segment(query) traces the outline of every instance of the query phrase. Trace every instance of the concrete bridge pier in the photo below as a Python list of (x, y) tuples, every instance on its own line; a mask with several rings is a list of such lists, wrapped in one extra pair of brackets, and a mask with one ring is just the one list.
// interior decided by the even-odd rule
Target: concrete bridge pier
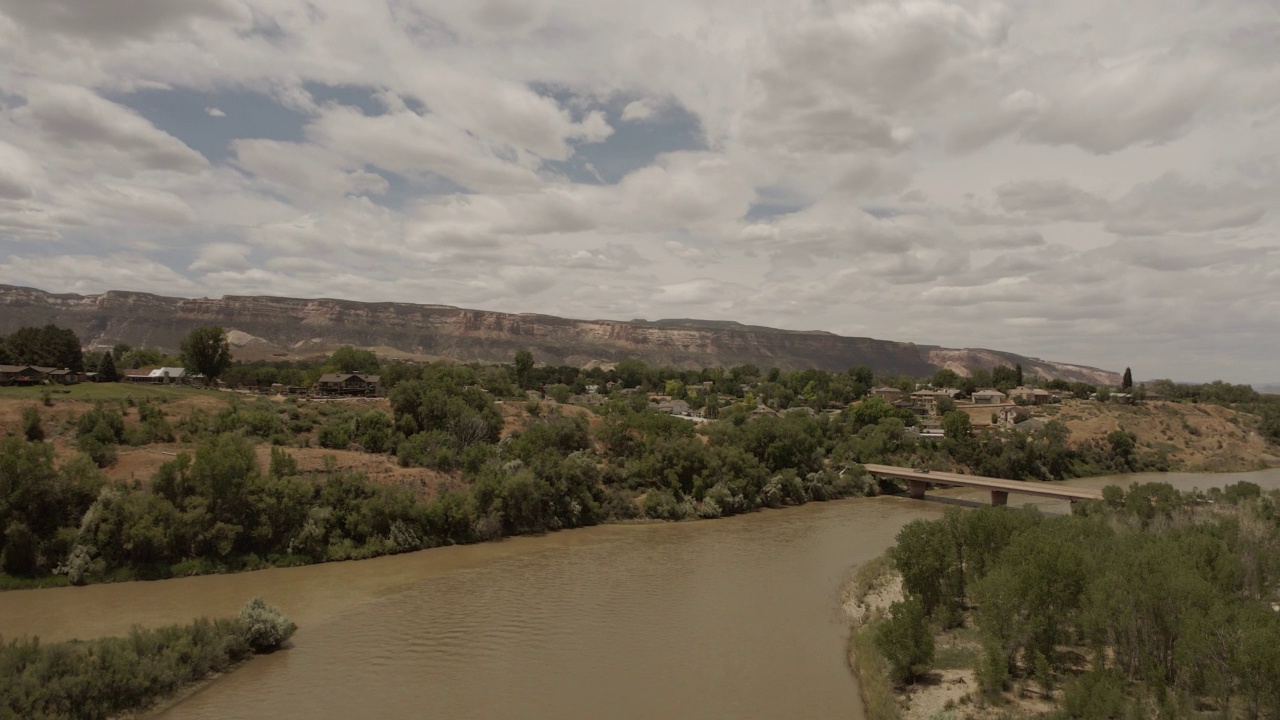
[(996, 507), (1007, 506), (1009, 491), (995, 490), (991, 490), (991, 506)]
[(919, 480), (909, 479), (908, 482), (908, 494), (911, 499), (924, 499), (927, 486), (927, 482)]

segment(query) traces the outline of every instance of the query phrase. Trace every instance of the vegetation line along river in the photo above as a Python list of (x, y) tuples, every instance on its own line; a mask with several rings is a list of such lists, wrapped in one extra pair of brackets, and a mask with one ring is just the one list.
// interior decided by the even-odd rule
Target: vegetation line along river
[[(687, 718), (863, 718), (857, 687), (844, 661), (848, 622), (839, 608), (839, 591), (852, 569), (884, 552), (902, 526), (913, 519), (938, 517), (949, 503), (985, 500), (982, 492), (956, 490), (926, 502), (891, 497), (845, 500), (706, 522), (648, 525), (610, 525), (360, 561), (160, 581), (0, 593), (0, 635), (37, 634), (49, 640), (122, 633), (135, 623), (158, 625), (233, 614), (247, 596), (262, 595), (300, 624), (292, 649), (254, 660), (158, 715), (170, 719), (410, 717), (493, 718), (647, 718), (677, 714)], [(1280, 487), (1280, 469), (1239, 475), (1180, 474), (1153, 476), (1186, 490), (1248, 479), (1267, 488)], [(1071, 483), (1098, 489), (1116, 479), (1096, 478)], [(1047, 501), (1043, 507), (1062, 512), (1066, 503)]]

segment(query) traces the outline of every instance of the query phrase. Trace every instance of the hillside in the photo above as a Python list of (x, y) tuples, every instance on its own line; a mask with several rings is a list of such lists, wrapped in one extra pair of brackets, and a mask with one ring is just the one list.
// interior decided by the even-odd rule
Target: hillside
[(1076, 400), (1037, 409), (1035, 415), (1061, 421), (1071, 430), (1071, 440), (1104, 439), (1108, 433), (1117, 430), (1133, 433), (1139, 446), (1166, 452), (1177, 470), (1219, 472), (1252, 470), (1264, 466), (1280, 466), (1280, 448), (1268, 444), (1257, 432), (1258, 418), (1220, 405), (1150, 401), (1136, 406)]
[(747, 364), (791, 370), (815, 367), (838, 372), (863, 363), (881, 374), (929, 375), (944, 366), (966, 375), (974, 368), (1021, 363), (1027, 375), (1118, 385), (1119, 375), (1095, 368), (1046, 361), (993, 350), (959, 350), (813, 331), (789, 331), (721, 321), (679, 320), (643, 321), (581, 320), (402, 303), (368, 303), (331, 299), (228, 296), (218, 299), (186, 299), (115, 290), (98, 295), (54, 294), (35, 289), (0, 285), (0, 336), (25, 326), (53, 323), (72, 329), (88, 345), (112, 345), (120, 342), (175, 351), (183, 337), (196, 325), (217, 324), (227, 328), (239, 359), (316, 357), (344, 343), (420, 359), (449, 358), (462, 361), (509, 362), (518, 349), (528, 348), (540, 362), (578, 366), (638, 357), (649, 363), (690, 369)]

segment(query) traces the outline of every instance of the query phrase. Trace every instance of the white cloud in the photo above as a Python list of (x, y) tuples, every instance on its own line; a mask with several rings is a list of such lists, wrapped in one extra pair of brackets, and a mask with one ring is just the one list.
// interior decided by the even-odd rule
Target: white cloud
[(625, 106), (621, 115), (621, 120), (625, 122), (636, 122), (651, 119), (658, 111), (658, 105), (651, 100), (647, 99), (641, 99), (630, 102)]
[[(0, 280), (63, 290), (138, 289), (182, 294), (263, 293), (427, 302), (596, 317), (697, 316), (952, 345), (1002, 347), (1080, 363), (1144, 368), (1139, 374), (1258, 379), (1272, 372), (1280, 311), (1269, 291), (1280, 276), (1280, 218), (1270, 210), (1280, 186), (1280, 28), (1268, 3), (1165, 0), (831, 2), (775, 0), (749, 7), (726, 0), (425, 2), (421, 1), (139, 0), (119, 6), (77, 0), (0, 0), (0, 247), (20, 248), (0, 268)], [(280, 120), (252, 104), (255, 92), (293, 109), (301, 120)], [(325, 100), (311, 82), (338, 89), (341, 101)], [(151, 100), (133, 103), (128, 92), (142, 88)], [(1233, 348), (1213, 358), (1197, 348)]]

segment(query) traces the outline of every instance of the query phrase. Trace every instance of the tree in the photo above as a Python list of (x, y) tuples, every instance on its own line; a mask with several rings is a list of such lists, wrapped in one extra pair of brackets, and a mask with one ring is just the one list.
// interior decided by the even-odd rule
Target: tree
[(1123, 376), (1121, 386), (1122, 390), (1126, 390), (1133, 387), (1133, 382), (1131, 370), (1130, 368), (1126, 367)]
[(932, 376), (931, 383), (935, 388), (954, 388), (959, 386), (961, 379), (957, 373), (947, 367), (939, 370)]
[(534, 366), (534, 359), (531, 353), (526, 349), (521, 349), (515, 355), (514, 361), (517, 379), (517, 382), (522, 389), (529, 389), (531, 384), (531, 377)]
[(1023, 386), (1024, 382), (1024, 374), (1023, 369), (1020, 363), (1015, 365), (1016, 379), (1017, 386)]
[(42, 328), (28, 327), (21, 328), (8, 337), (5, 342), (8, 347), (11, 361), (15, 363), (66, 368), (81, 372), (84, 368), (80, 341), (73, 331), (50, 324)]
[(893, 603), (889, 610), (889, 617), (876, 628), (875, 641), (877, 647), (889, 663), (893, 679), (900, 683), (910, 682), (926, 673), (933, 661), (935, 649), (932, 630), (927, 620), (921, 600), (909, 594), (903, 601)]
[(99, 381), (104, 382), (115, 382), (119, 380), (119, 376), (112, 353), (104, 353), (99, 363), (97, 371)]
[(960, 411), (952, 411), (943, 416), (942, 424), (945, 437), (951, 439), (958, 441), (970, 439), (973, 437), (973, 433), (971, 419), (967, 413)]
[(181, 349), (183, 364), (188, 371), (204, 374), (206, 383), (212, 382), (231, 365), (231, 352), (226, 333), (221, 326), (203, 326), (192, 330), (182, 342)]
[(1014, 368), (1006, 366), (997, 366), (991, 372), (992, 385), (1003, 392), (1007, 392), (1014, 387), (1020, 384), (1019, 381), (1020, 372)]
[(326, 367), (338, 372), (349, 373), (377, 373), (380, 369), (380, 364), (375, 353), (367, 350), (360, 350), (348, 345), (339, 347), (329, 358), (326, 363)]
[(871, 388), (874, 382), (874, 376), (871, 368), (864, 365), (858, 365), (849, 369), (847, 373), (854, 381), (869, 389)]

